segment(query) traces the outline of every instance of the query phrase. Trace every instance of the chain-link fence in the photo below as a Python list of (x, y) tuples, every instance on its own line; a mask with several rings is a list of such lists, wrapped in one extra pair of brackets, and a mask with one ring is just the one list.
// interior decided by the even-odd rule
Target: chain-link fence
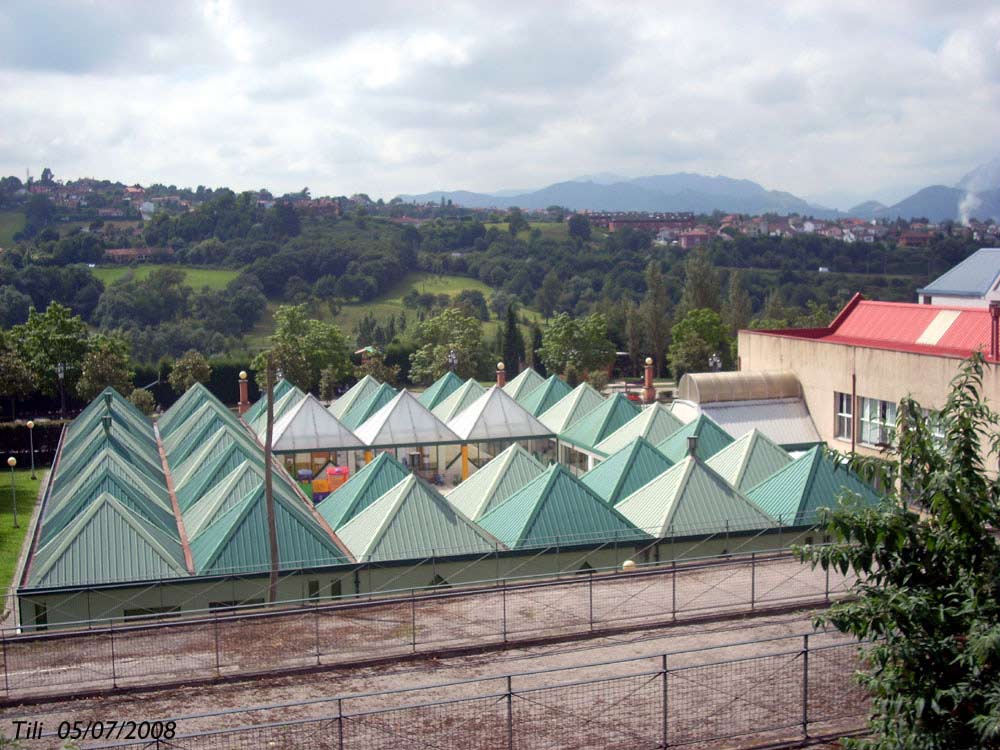
[(276, 672), (316, 666), (349, 664), (414, 654), (479, 648), (575, 635), (793, 605), (822, 605), (846, 592), (851, 579), (805, 565), (786, 552), (663, 566), (631, 572), (577, 574), (571, 579), (510, 583), (470, 590), (426, 590), (374, 600), (306, 606), (140, 624), (108, 624), (84, 631), (55, 631), (2, 638), (3, 695), (8, 699), (111, 687), (126, 687)]
[[(597, 748), (639, 750), (648, 748), (745, 746), (856, 732), (864, 727), (868, 698), (852, 677), (859, 663), (859, 645), (836, 634), (822, 633), (737, 644), (746, 657), (724, 658), (736, 645), (450, 683), (418, 689), (328, 699), (171, 719), (169, 736), (138, 742), (83, 741), (83, 748), (118, 748), (158, 750), (227, 750), (269, 748), (311, 748), (337, 750), (397, 750), (401, 748), (541, 750)], [(222, 727), (235, 718), (258, 723), (203, 732), (185, 732), (185, 723), (207, 719)], [(296, 714), (308, 708), (315, 715), (290, 721), (269, 721), (276, 715)]]

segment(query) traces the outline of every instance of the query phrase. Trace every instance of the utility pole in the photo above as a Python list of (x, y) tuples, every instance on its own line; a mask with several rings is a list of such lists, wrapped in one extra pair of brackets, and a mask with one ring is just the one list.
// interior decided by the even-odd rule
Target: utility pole
[(265, 498), (268, 527), (270, 562), (270, 573), (268, 593), (268, 604), (276, 602), (279, 571), (279, 554), (277, 536), (273, 488), (272, 443), (274, 418), (273, 407), (273, 398), (274, 372), (272, 355), (268, 353), (266, 360), (267, 409), (266, 414), (266, 431), (264, 451), (265, 467)]

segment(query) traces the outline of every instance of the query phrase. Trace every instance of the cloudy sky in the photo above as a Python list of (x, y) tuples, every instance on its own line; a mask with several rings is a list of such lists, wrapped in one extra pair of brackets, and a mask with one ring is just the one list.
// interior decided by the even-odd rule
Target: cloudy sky
[(367, 192), (375, 197), (440, 189), (534, 188), (583, 174), (610, 172), (631, 176), (686, 171), (742, 177), (841, 207), (869, 196), (892, 202), (929, 183), (952, 184), (971, 168), (1000, 154), (1000, 6), (995, 2), (808, 0), (778, 2), (488, 2), (479, 3), (363, 2), (155, 2), (6, 0), (0, 8), (0, 174), (19, 174), (50, 166), (58, 177), (97, 176), (127, 181), (295, 190), (308, 186), (316, 195)]

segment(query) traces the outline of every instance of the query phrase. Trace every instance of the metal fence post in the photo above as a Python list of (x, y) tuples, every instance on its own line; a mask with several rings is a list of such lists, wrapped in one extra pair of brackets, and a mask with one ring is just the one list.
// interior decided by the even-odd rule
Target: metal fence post
[(751, 552), (751, 584), (750, 607), (752, 613), (755, 609), (756, 589), (756, 573), (755, 552)]
[(666, 654), (662, 654), (662, 661), (661, 669), (662, 677), (662, 748), (669, 748), (668, 726), (669, 728), (668, 715), (669, 704), (668, 699), (668, 658)]
[(114, 638), (113, 621), (109, 621), (109, 632), (111, 656), (112, 678), (113, 688), (117, 688), (117, 673), (115, 659), (116, 661), (114, 642)]
[(593, 574), (593, 570), (589, 571), (588, 580), (589, 608), (589, 620), (590, 630), (594, 631), (594, 614), (593, 597), (594, 593)]
[(677, 567), (676, 558), (672, 562), (672, 582), (671, 589), (672, 587), (671, 606), (671, 619), (676, 622), (677, 616)]
[(508, 639), (507, 618), (507, 582), (505, 578), (502, 583), (501, 593), (502, 595), (502, 632), (503, 642), (507, 643)]
[(338, 749), (343, 750), (344, 746), (343, 705), (343, 699), (338, 697), (337, 702), (338, 717), (337, 715), (338, 735)]
[(508, 675), (506, 679), (507, 691), (506, 695), (507, 705), (507, 744), (508, 750), (513, 750), (514, 742), (513, 717), (512, 702), (513, 698), (512, 687), (512, 678)]
[(319, 603), (317, 600), (314, 605), (315, 618), (314, 619), (314, 632), (315, 642), (316, 662), (318, 667), (321, 663), (321, 650), (320, 627), (320, 620)]
[(9, 695), (9, 671), (6, 633), (3, 633), (2, 638), (3, 657), (4, 665), (4, 685), (5, 693)]
[(213, 619), (214, 646), (215, 654), (215, 662), (217, 675), (221, 677), (221, 668), (219, 619), (217, 614)]
[(808, 667), (809, 661), (809, 634), (803, 635), (803, 647), (802, 654), (803, 660), (802, 715), (801, 719), (802, 723), (803, 739), (808, 739), (809, 735), (808, 730), (809, 716), (808, 718), (809, 682), (809, 671)]
[(828, 565), (825, 569), (825, 603), (828, 604), (830, 603), (830, 569)]
[(416, 616), (415, 595), (415, 591), (411, 588), (411, 641), (412, 651), (416, 653)]

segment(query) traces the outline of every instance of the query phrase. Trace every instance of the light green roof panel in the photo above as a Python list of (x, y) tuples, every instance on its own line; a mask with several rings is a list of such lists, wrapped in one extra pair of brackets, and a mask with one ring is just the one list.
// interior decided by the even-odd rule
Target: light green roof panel
[(263, 468), (263, 459), (259, 453), (248, 451), (235, 442), (208, 460), (187, 476), (183, 484), (175, 484), (175, 493), (182, 512), (186, 512), (199, 498), (223, 480), (244, 462), (248, 460)]
[(514, 493), (545, 471), (545, 467), (518, 443), (513, 443), (446, 495), (448, 501), (466, 516), (476, 521), (494, 507), (507, 499)]
[(817, 446), (779, 470), (770, 477), (748, 491), (747, 496), (765, 512), (784, 525), (797, 525), (813, 523), (816, 519), (816, 513), (820, 507), (835, 508), (842, 493), (849, 492), (858, 495), (863, 506), (875, 506), (881, 501), (879, 495), (844, 464), (835, 462), (822, 446)]
[(507, 394), (520, 403), (522, 397), (534, 390), (545, 382), (545, 379), (533, 369), (528, 367), (504, 385), (503, 389)]
[(729, 483), (744, 493), (792, 461), (791, 456), (757, 429), (753, 429), (708, 459), (705, 463), (718, 473)]
[(233, 471), (228, 474), (224, 479), (198, 498), (194, 502), (183, 514), (185, 529), (189, 538), (194, 538), (209, 525), (235, 505), (260, 488), (264, 481), (263, 468), (245, 460)]
[(614, 505), (670, 468), (674, 464), (643, 438), (635, 438), (631, 443), (603, 461), (580, 477), (581, 481), (607, 502)]
[(461, 386), (463, 381), (451, 371), (449, 370), (422, 393), (420, 395), (418, 399), (425, 408), (432, 410), (445, 399)]
[(559, 435), (560, 441), (588, 450), (592, 449), (600, 442), (639, 414), (640, 409), (619, 392), (603, 401), (600, 405), (576, 421), (567, 429)]
[(193, 414), (207, 403), (222, 404), (202, 383), (195, 383), (170, 407), (157, 419), (157, 426), (162, 437), (166, 439)]
[(242, 427), (232, 428), (227, 427), (219, 430), (207, 437), (202, 445), (182, 462), (175, 462), (168, 453), (168, 460), (175, 488), (185, 485), (192, 475), (198, 472), (208, 463), (219, 456), (231, 446), (236, 445), (247, 456), (257, 456), (259, 464), (263, 462), (263, 450), (250, 433)]
[(547, 411), (573, 390), (567, 383), (557, 376), (553, 375), (529, 392), (521, 394), (516, 400), (528, 411), (536, 417)]
[(152, 430), (152, 422), (115, 390), (107, 387), (103, 392), (93, 399), (83, 411), (68, 425), (63, 450), (71, 450), (81, 435), (86, 433), (101, 423), (101, 419), (107, 414), (111, 414), (115, 423), (134, 435), (148, 436)]
[(561, 434), (578, 420), (601, 405), (604, 401), (603, 397), (587, 383), (582, 383), (538, 417), (554, 434)]
[(621, 501), (616, 507), (637, 526), (660, 538), (701, 534), (717, 533), (727, 529), (732, 532), (773, 527), (773, 521), (742, 494), (701, 461), (689, 456)]
[(636, 438), (642, 438), (654, 445), (658, 444), (682, 427), (684, 423), (669, 411), (667, 407), (659, 403), (643, 408), (639, 414), (616, 430), (594, 447), (594, 452), (600, 455), (608, 456), (617, 452), (628, 445)]
[(349, 521), (397, 484), (409, 474), (408, 470), (389, 453), (380, 453), (372, 461), (351, 477), (340, 487), (320, 502), (317, 508), (319, 512), (335, 531)]
[[(262, 393), (261, 397), (244, 413), (243, 418), (247, 424), (252, 424), (266, 413), (266, 387), (261, 389)], [(283, 378), (274, 383), (273, 394), (275, 402), (281, 399), (284, 395), (296, 387), (288, 380)]]
[[(267, 517), (264, 489), (262, 487), (218, 517), (190, 543), (196, 571), (200, 574), (218, 574), (266, 571), (270, 566)], [(326, 531), (311, 514), (302, 501), (279, 483), (275, 483), (274, 498), (280, 569), (287, 570), (338, 564), (348, 560)]]
[(487, 391), (476, 381), (470, 378), (431, 410), (434, 415), (446, 423), (452, 419), (473, 403)]
[(109, 437), (101, 427), (97, 427), (89, 437), (89, 442), (72, 454), (62, 453), (58, 468), (58, 479), (78, 476), (84, 467), (97, 456), (107, 452), (114, 453), (126, 463), (155, 483), (164, 484), (162, 464), (154, 445), (150, 443), (144, 446), (133, 440), (116, 426), (112, 425)]
[[(284, 392), (280, 397), (275, 396), (273, 408), (273, 417), (275, 424), (290, 409), (304, 397), (305, 393), (296, 387), (293, 386)], [(249, 423), (259, 440), (264, 441), (266, 432), (267, 416), (266, 407), (253, 421)]]
[(31, 564), (29, 586), (34, 587), (50, 587), (119, 582), (145, 581), (188, 576), (183, 561), (183, 551), (176, 534), (168, 534), (105, 493), (93, 501), (66, 527), (37, 550)]
[(363, 403), (376, 392), (382, 383), (370, 375), (366, 375), (331, 404), (327, 409), (336, 417), (342, 421), (345, 413), (356, 403)]
[(655, 446), (675, 463), (680, 462), (688, 453), (688, 437), (692, 435), (698, 435), (697, 456), (704, 461), (733, 442), (733, 438), (708, 416), (701, 414), (694, 420), (680, 428), (665, 440)]
[(349, 408), (340, 420), (342, 424), (350, 430), (355, 430), (380, 409), (392, 400), (397, 395), (398, 391), (384, 382), (367, 398), (355, 402), (353, 406)]
[(53, 483), (52, 490), (47, 506), (47, 512), (57, 509), (64, 503), (84, 488), (93, 476), (108, 472), (116, 476), (140, 495), (150, 497), (166, 508), (170, 505), (169, 493), (162, 473), (151, 475), (139, 471), (124, 458), (113, 451), (105, 450), (97, 453), (85, 467), (74, 475), (65, 474), (60, 471)]
[(479, 519), (479, 525), (512, 549), (561, 545), (566, 546), (642, 539), (648, 538), (627, 519), (562, 466), (556, 463), (528, 484)]
[(488, 536), (452, 506), (438, 492), (414, 475), (409, 475), (338, 530), (338, 536), (358, 561), (379, 561), (413, 559), (447, 555), (488, 554), (497, 548), (497, 542)]

